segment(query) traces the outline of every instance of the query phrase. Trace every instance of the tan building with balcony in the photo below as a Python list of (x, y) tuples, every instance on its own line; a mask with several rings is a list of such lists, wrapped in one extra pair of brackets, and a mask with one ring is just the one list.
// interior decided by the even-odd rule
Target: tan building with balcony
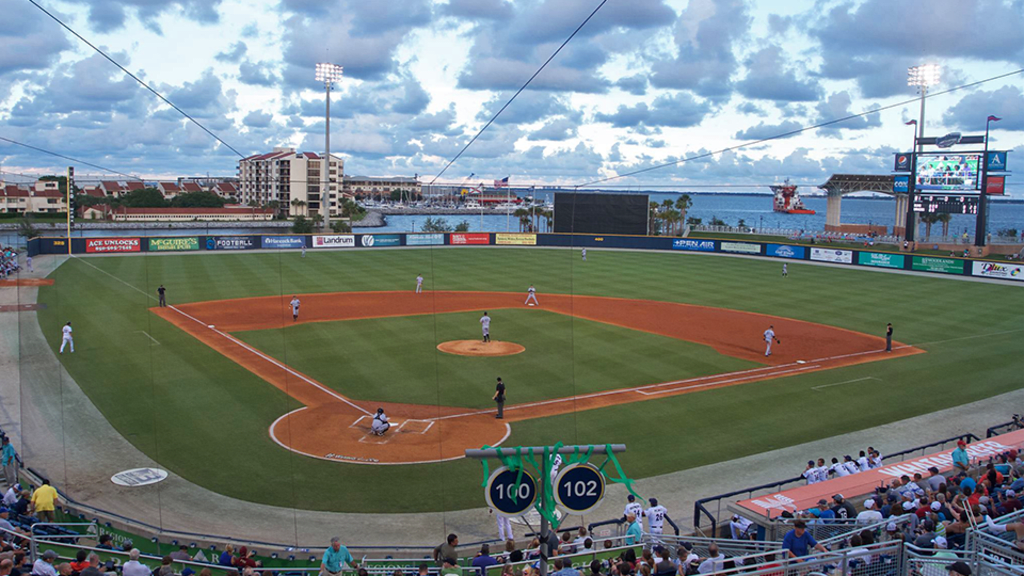
[(319, 154), (308, 152), (297, 152), (292, 148), (277, 147), (273, 152), (251, 156), (238, 162), (238, 198), (241, 203), (263, 206), (275, 201), (279, 203), (279, 212), (292, 216), (301, 214), (311, 216), (324, 213), (325, 205), (329, 207), (330, 217), (339, 215), (340, 188), (343, 176), (343, 160), (333, 155), (330, 161), (330, 182), (326, 201), (322, 198), (323, 178), (322, 166), (325, 162)]

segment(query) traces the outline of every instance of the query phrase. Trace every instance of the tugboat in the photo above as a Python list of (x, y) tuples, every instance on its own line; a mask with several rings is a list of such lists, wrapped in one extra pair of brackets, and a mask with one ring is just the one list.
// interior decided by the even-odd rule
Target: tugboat
[(773, 211), (791, 214), (805, 214), (812, 215), (816, 214), (815, 210), (806, 208), (799, 196), (796, 185), (790, 184), (788, 177), (783, 184), (777, 184), (770, 187), (774, 194)]

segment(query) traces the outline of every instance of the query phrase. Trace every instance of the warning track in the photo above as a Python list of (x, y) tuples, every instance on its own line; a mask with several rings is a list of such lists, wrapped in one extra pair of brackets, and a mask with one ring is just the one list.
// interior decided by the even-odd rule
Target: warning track
[[(155, 313), (299, 401), (303, 407), (283, 415), (270, 426), (270, 436), (285, 448), (315, 458), (344, 462), (376, 464), (407, 464), (433, 462), (462, 458), (464, 449), (500, 445), (511, 433), (508, 423), (624, 404), (807, 373), (925, 352), (912, 346), (894, 343), (894, 352), (884, 353), (884, 338), (820, 324), (733, 310), (646, 300), (548, 294), (538, 309), (698, 343), (730, 356), (768, 365), (755, 369), (506, 406), (504, 421), (494, 419), (495, 410), (468, 410), (464, 408), (352, 400), (231, 335), (232, 332), (281, 328), (293, 324), (287, 297), (268, 297), (213, 301), (150, 309)], [(518, 293), (440, 291), (417, 294), (410, 292), (358, 292), (303, 295), (303, 316), (298, 323), (335, 321), (516, 308), (529, 310)], [(378, 405), (384, 407), (392, 421), (392, 429), (383, 438), (369, 435), (369, 424)], [(777, 347), (770, 358), (763, 355), (762, 333), (770, 323), (785, 337), (785, 345)]]

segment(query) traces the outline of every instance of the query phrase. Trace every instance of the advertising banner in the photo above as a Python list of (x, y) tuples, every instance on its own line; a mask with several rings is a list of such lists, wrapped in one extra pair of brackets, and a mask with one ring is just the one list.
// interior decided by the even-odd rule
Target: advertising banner
[(256, 242), (254, 237), (250, 236), (212, 236), (207, 238), (206, 245), (206, 250), (247, 250), (256, 248)]
[(909, 193), (909, 183), (910, 175), (894, 175), (893, 189), (895, 193)]
[(305, 245), (305, 239), (301, 236), (261, 236), (261, 247), (267, 249), (285, 249), (300, 248)]
[(989, 172), (1002, 172), (1007, 170), (1007, 152), (1004, 151), (1000, 152), (994, 152), (990, 151), (988, 154), (988, 163), (987, 167)]
[(1006, 264), (990, 262), (973, 262), (973, 275), (978, 276), (1011, 280), (1024, 281), (1024, 266), (1015, 264)]
[(714, 252), (715, 248), (713, 240), (701, 240), (677, 239), (673, 241), (672, 248), (675, 250), (699, 251), (706, 252)]
[(995, 176), (989, 175), (986, 180), (986, 194), (993, 195), (1005, 195), (1005, 176)]
[(440, 233), (429, 233), (427, 234), (408, 234), (406, 237), (406, 246), (412, 246), (437, 245), (444, 245), (444, 234)]
[(450, 236), (450, 245), (488, 245), (490, 242), (490, 235), (487, 233), (452, 233)]
[(868, 266), (888, 268), (901, 269), (905, 268), (905, 256), (900, 254), (875, 253), (871, 252), (858, 252), (858, 264)]
[(140, 238), (101, 238), (97, 239), (86, 239), (86, 253), (106, 253), (129, 252), (141, 252), (141, 243)]
[(500, 245), (537, 245), (537, 234), (521, 233), (495, 233), (495, 244)]
[(355, 247), (355, 235), (313, 235), (312, 248), (348, 248)]
[(895, 153), (894, 172), (911, 172), (911, 155), (908, 153)]
[[(861, 495), (874, 494), (877, 487), (887, 485), (894, 479), (917, 473), (928, 474), (928, 469), (935, 466), (941, 473), (952, 468), (952, 448), (906, 460), (855, 474), (797, 487), (775, 493), (739, 501), (734, 504), (760, 516), (773, 518), (777, 517), (784, 511), (794, 512), (815, 507), (820, 499), (831, 499), (834, 494), (844, 494), (851, 499)], [(1024, 442), (1024, 431), (1018, 430), (967, 445), (965, 449), (970, 463), (978, 463), (1012, 449), (1019, 450)]]
[(767, 244), (767, 255), (777, 257), (797, 259), (804, 259), (806, 251), (804, 247), (800, 246), (796, 246), (773, 244)]
[(198, 237), (164, 237), (160, 238), (148, 238), (148, 251), (192, 251), (199, 250), (199, 241)]
[(934, 272), (952, 274), (963, 274), (964, 270), (963, 261), (945, 258), (941, 258), (918, 256), (913, 256), (912, 261), (912, 269), (919, 271)]
[(749, 254), (760, 254), (761, 249), (761, 245), (756, 243), (733, 242), (721, 241), (720, 244), (720, 250), (726, 252)]
[(364, 247), (392, 247), (401, 245), (401, 237), (396, 234), (378, 234), (376, 235), (362, 235), (360, 238), (360, 244)]
[(821, 248), (812, 248), (810, 258), (811, 260), (837, 263), (852, 264), (853, 258), (853, 252), (848, 250), (840, 250)]

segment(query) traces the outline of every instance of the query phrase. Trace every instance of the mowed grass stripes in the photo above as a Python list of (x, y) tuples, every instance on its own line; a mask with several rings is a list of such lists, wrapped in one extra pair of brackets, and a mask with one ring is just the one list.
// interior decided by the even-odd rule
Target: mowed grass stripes
[[(623, 460), (629, 475), (641, 478), (865, 428), (999, 394), (1019, 388), (1022, 287), (789, 263), (789, 277), (781, 278), (781, 262), (686, 254), (589, 251), (586, 264), (576, 251), (540, 249), (448, 248), (294, 253), (198, 254), (71, 259), (50, 275), (57, 283), (40, 289), (39, 323), (55, 353), (61, 324), (70, 319), (75, 327), (77, 353), (59, 358), (115, 429), (159, 463), (210, 490), (256, 502), (312, 509), (369, 512), (410, 512), (482, 506), (479, 464), (468, 462), (392, 467), (346, 465), (298, 457), (269, 440), (267, 429), (278, 416), (299, 407), (292, 399), (149, 312), (160, 284), (166, 285), (169, 303), (322, 292), (413, 289), (416, 274), (423, 273), (427, 289), (523, 291), (533, 283), (541, 296), (555, 292), (672, 301), (792, 317), (878, 335), (892, 321), (897, 339), (925, 348), (927, 354), (515, 424), (507, 445), (622, 441), (630, 447)], [(523, 310), (523, 321), (510, 316), (508, 326), (526, 331), (544, 326), (552, 358), (509, 379), (516, 394), (541, 394), (541, 380), (582, 389), (632, 375), (638, 380), (664, 375), (677, 365), (681, 375), (723, 368), (689, 345), (577, 321), (569, 333), (565, 317)], [(488, 405), (476, 396), (497, 377), (487, 365), (479, 370), (422, 358), (408, 364), (404, 347), (376, 353), (365, 341), (361, 352), (387, 374), (395, 396), (426, 397), (412, 382), (449, 404)], [(328, 358), (300, 358), (308, 344), (352, 338), (348, 322), (323, 324), (324, 334), (278, 331), (260, 345), (289, 362), (312, 362), (342, 379), (368, 369), (340, 353)], [(363, 327), (365, 340), (408, 338), (427, 347), (440, 334), (478, 334), (476, 320), (452, 314), (422, 322), (396, 318), (394, 326)], [(651, 361), (629, 370), (610, 355), (618, 348)], [(884, 451), (905, 447), (897, 437), (875, 443)], [(817, 386), (867, 377), (878, 379), (813, 390)]]

